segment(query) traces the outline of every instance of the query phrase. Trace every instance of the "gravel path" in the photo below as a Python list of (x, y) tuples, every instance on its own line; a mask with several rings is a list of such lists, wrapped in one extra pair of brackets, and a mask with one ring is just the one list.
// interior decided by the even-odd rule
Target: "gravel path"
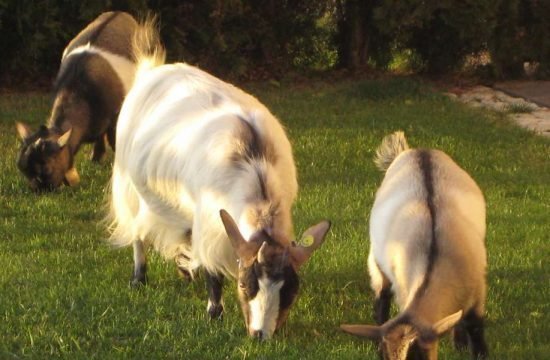
[(515, 97), (496, 89), (484, 86), (476, 86), (456, 93), (447, 93), (450, 97), (474, 107), (484, 107), (503, 112), (508, 112), (512, 120), (520, 126), (531, 130), (540, 135), (550, 138), (550, 108), (541, 106), (533, 102), (529, 101), (529, 94), (526, 95), (527, 100), (521, 97)]

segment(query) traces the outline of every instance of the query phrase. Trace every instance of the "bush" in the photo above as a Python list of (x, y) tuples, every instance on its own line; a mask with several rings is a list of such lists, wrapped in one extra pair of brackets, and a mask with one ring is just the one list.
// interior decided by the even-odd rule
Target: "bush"
[(460, 66), (467, 55), (484, 49), (494, 26), (494, 16), (495, 2), (491, 0), (467, 0), (458, 2), (453, 0), (431, 1), (424, 1), (420, 0), (412, 1), (382, 0), (374, 10), (374, 20), (381, 33), (394, 39), (393, 49), (399, 52), (405, 49), (409, 49), (419, 56), (423, 64), (423, 70), (429, 73), (439, 74), (453, 70)]
[(303, 1), (295, 0), (278, 1), (272, 0), (229, 0), (225, 1), (209, 0), (188, 1), (184, 3), (173, 1), (158, 1), (158, 4), (150, 3), (151, 9), (160, 14), (163, 38), (169, 50), (170, 58), (194, 63), (217, 74), (235, 77), (248, 77), (252, 71), (258, 74), (258, 70), (278, 76), (292, 66), (297, 56), (306, 57), (317, 49), (302, 45), (314, 43), (317, 35), (316, 21), (323, 15), (325, 7), (322, 1), (310, 0)]
[(326, 36), (319, 35), (317, 21), (326, 13), (327, 1), (305, 0), (228, 0), (224, 1), (212, 0), (118, 0), (50, 1), (0, 0), (0, 42), (3, 46), (3, 55), (0, 61), (0, 79), (5, 83), (19, 83), (21, 79), (54, 78), (63, 48), (81, 29), (101, 12), (111, 10), (124, 10), (140, 18), (149, 10), (159, 15), (161, 26), (161, 34), (171, 61), (185, 61), (202, 67), (220, 76), (239, 77), (249, 77), (261, 74), (279, 76), (295, 64), (316, 63), (311, 59), (324, 51)]
[(336, 65), (352, 69), (368, 65), (378, 68), (395, 68), (397, 64), (411, 64), (418, 70), (434, 74), (442, 74), (459, 68), (467, 56), (489, 49), (496, 75), (502, 78), (521, 76), (525, 60), (538, 63), (538, 77), (550, 77), (550, 0), (445, 0), (435, 1), (413, 0), (225, 0), (100, 0), (62, 1), (0, 0), (0, 41), (3, 53), (0, 59), (0, 81), (4, 84), (19, 84), (23, 81), (47, 85), (55, 76), (63, 48), (81, 29), (101, 12), (109, 10), (124, 10), (139, 18), (149, 11), (158, 14), (161, 22), (161, 36), (167, 48), (169, 61), (185, 61), (225, 78), (254, 78), (279, 77), (294, 69), (324, 70)]
[(497, 24), (490, 40), (490, 50), (493, 63), (495, 67), (497, 76), (501, 78), (514, 78), (523, 75), (523, 62), (539, 62), (538, 77), (550, 77), (550, 2), (533, 0), (501, 0), (497, 12)]

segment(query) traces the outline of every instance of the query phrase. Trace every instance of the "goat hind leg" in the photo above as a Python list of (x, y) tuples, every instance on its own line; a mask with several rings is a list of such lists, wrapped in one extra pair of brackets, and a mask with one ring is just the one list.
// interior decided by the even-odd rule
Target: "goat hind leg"
[(106, 135), (100, 135), (99, 139), (95, 141), (91, 156), (91, 160), (95, 162), (100, 162), (104, 156), (106, 151), (105, 139)]
[(110, 127), (107, 131), (106, 134), (106, 138), (108, 143), (113, 151), (115, 151), (116, 143), (116, 123)]

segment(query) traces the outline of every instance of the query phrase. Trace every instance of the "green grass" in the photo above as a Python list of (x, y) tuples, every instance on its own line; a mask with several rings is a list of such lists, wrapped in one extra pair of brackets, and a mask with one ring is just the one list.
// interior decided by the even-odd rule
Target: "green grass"
[[(149, 286), (135, 291), (128, 286), (132, 264), (131, 249), (113, 249), (105, 242), (106, 232), (99, 222), (104, 217), (105, 186), (108, 181), (112, 156), (99, 166), (88, 161), (90, 146), (81, 149), (77, 165), (83, 182), (77, 187), (39, 196), (30, 191), (15, 165), (18, 143), (13, 122), (23, 119), (36, 126), (48, 117), (50, 97), (40, 94), (3, 94), (0, 100), (0, 214), (0, 359), (23, 358), (161, 358), (360, 359), (376, 357), (375, 345), (341, 333), (336, 327), (343, 322), (371, 322), (372, 300), (365, 263), (368, 249), (368, 215), (380, 177), (372, 162), (375, 149), (385, 134), (403, 128), (412, 146), (440, 148), (448, 153), (480, 183), (488, 203), (488, 271), (487, 337), (493, 359), (544, 359), (550, 355), (550, 285), (548, 273), (550, 221), (550, 142), (511, 125), (502, 114), (466, 108), (408, 78), (300, 86), (250, 86), (251, 90), (284, 122), (294, 147), (301, 189), (294, 211), (296, 233), (322, 218), (330, 218), (334, 225), (325, 244), (302, 270), (301, 294), (284, 328), (267, 344), (247, 339), (233, 281), (227, 282), (225, 295), (226, 315), (222, 322), (207, 321), (205, 284), (202, 275), (194, 283), (185, 283), (178, 278), (174, 264), (152, 253), (149, 263)], [(465, 359), (465, 354), (457, 353), (446, 338), (440, 346), (441, 359)]]
[(535, 109), (531, 104), (524, 102), (515, 102), (508, 104), (505, 108), (505, 110), (509, 113), (513, 114), (522, 113), (530, 113), (534, 111)]

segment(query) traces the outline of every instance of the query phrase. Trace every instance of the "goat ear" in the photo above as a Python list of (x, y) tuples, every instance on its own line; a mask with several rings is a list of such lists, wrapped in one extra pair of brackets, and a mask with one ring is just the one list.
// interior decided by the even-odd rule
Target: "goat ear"
[(248, 243), (243, 237), (239, 230), (237, 225), (234, 220), (225, 209), (220, 209), (220, 216), (225, 229), (228, 236), (238, 257), (242, 261), (247, 265), (255, 258), (262, 243), (259, 241), (252, 240)]
[(78, 173), (75, 167), (71, 167), (65, 174), (65, 180), (66, 184), (70, 186), (74, 186), (76, 185), (80, 182), (80, 178)]
[(32, 132), (29, 126), (21, 122), (16, 122), (16, 129), (20, 138), (23, 140), (24, 140), (30, 136)]
[(459, 311), (440, 320), (436, 323), (432, 327), (434, 331), (438, 336), (444, 333), (453, 327), (461, 320), (463, 311), (459, 309)]
[(66, 145), (70, 137), (72, 132), (72, 128), (71, 128), (58, 138), (57, 142), (60, 148)]
[(343, 331), (356, 336), (365, 337), (375, 341), (379, 341), (382, 339), (383, 333), (381, 326), (367, 325), (353, 325), (343, 324), (339, 326)]
[(289, 251), (294, 265), (297, 268), (301, 267), (306, 261), (310, 258), (314, 251), (320, 247), (324, 241), (326, 235), (331, 226), (330, 221), (325, 220), (313, 226), (306, 230), (302, 236), (302, 238), (308, 237), (312, 237), (313, 241), (311, 245), (307, 246), (298, 245), (290, 247)]

